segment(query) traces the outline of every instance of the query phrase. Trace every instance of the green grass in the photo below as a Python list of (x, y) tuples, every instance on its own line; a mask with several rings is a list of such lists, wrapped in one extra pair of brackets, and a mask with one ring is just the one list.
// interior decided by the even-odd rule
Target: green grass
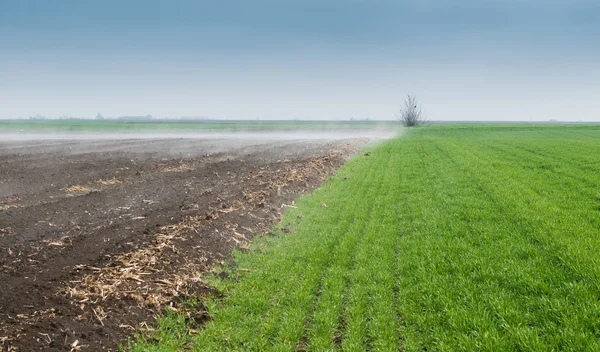
[(195, 335), (187, 335), (183, 320), (174, 313), (160, 320), (154, 336), (140, 336), (127, 347), (134, 351), (173, 351), (184, 348), (206, 351), (230, 350), (251, 351), (335, 350), (344, 351), (600, 351), (600, 140), (600, 126), (507, 126), (446, 125), (411, 130), (403, 137), (369, 148), (370, 156), (359, 155), (341, 168), (331, 180), (313, 194), (299, 199), (297, 209), (288, 209), (280, 226), (289, 226), (293, 233), (257, 240), (249, 253), (235, 253), (236, 266), (244, 271), (233, 269), (233, 279), (211, 281), (227, 298), (207, 302), (213, 318)]

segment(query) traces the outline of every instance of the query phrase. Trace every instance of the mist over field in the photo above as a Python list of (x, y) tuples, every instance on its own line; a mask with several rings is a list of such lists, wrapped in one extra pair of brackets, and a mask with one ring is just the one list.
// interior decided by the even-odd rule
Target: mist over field
[(333, 126), (329, 128), (316, 129), (312, 128), (300, 129), (274, 129), (252, 130), (229, 130), (191, 131), (163, 131), (159, 129), (154, 131), (109, 132), (95, 131), (70, 131), (56, 130), (26, 131), (0, 132), (0, 140), (5, 141), (66, 140), (107, 140), (130, 139), (152, 140), (159, 139), (197, 139), (214, 140), (277, 141), (310, 140), (337, 140), (359, 138), (363, 138), (375, 140), (382, 139), (388, 139), (399, 136), (402, 132), (402, 128), (393, 126), (369, 128), (337, 128)]

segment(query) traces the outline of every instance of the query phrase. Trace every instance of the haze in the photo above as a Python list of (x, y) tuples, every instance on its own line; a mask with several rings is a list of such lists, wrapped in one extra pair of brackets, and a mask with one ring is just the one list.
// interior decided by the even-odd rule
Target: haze
[(92, 117), (101, 112), (104, 116), (151, 115), (158, 117), (208, 117), (222, 119), (305, 119), (310, 120), (393, 119), (406, 93), (416, 93), (431, 120), (600, 121), (600, 67), (600, 4), (595, 1), (424, 1), (350, 0), (164, 1), (8, 0), (0, 2), (0, 118), (20, 118), (34, 115)]

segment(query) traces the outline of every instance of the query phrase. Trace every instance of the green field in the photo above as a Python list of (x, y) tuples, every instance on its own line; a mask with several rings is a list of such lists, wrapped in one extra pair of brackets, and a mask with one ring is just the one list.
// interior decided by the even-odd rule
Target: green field
[(235, 254), (236, 264), (230, 279), (210, 280), (226, 297), (206, 302), (213, 318), (194, 334), (189, 334), (182, 317), (174, 313), (161, 318), (156, 333), (140, 337), (127, 348), (137, 351), (215, 350), (284, 351), (304, 350), (319, 351), (600, 351), (600, 126), (484, 125), (436, 125), (408, 131), (403, 137), (367, 148), (371, 156), (359, 155), (342, 167), (323, 187), (297, 201), (298, 209), (289, 209), (277, 228), (290, 227), (292, 233), (256, 240), (251, 251)]

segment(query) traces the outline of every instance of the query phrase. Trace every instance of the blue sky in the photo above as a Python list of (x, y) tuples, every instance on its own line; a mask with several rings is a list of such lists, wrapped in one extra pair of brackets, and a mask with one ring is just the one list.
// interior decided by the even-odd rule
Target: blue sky
[(393, 119), (406, 93), (416, 94), (431, 120), (600, 120), (600, 4), (596, 1), (519, 0), (439, 1), (336, 0), (176, 1), (0, 0), (0, 118), (25, 117), (36, 114), (93, 117), (99, 112), (106, 116), (151, 114), (155, 116), (202, 116), (233, 119), (346, 119), (350, 118)]

